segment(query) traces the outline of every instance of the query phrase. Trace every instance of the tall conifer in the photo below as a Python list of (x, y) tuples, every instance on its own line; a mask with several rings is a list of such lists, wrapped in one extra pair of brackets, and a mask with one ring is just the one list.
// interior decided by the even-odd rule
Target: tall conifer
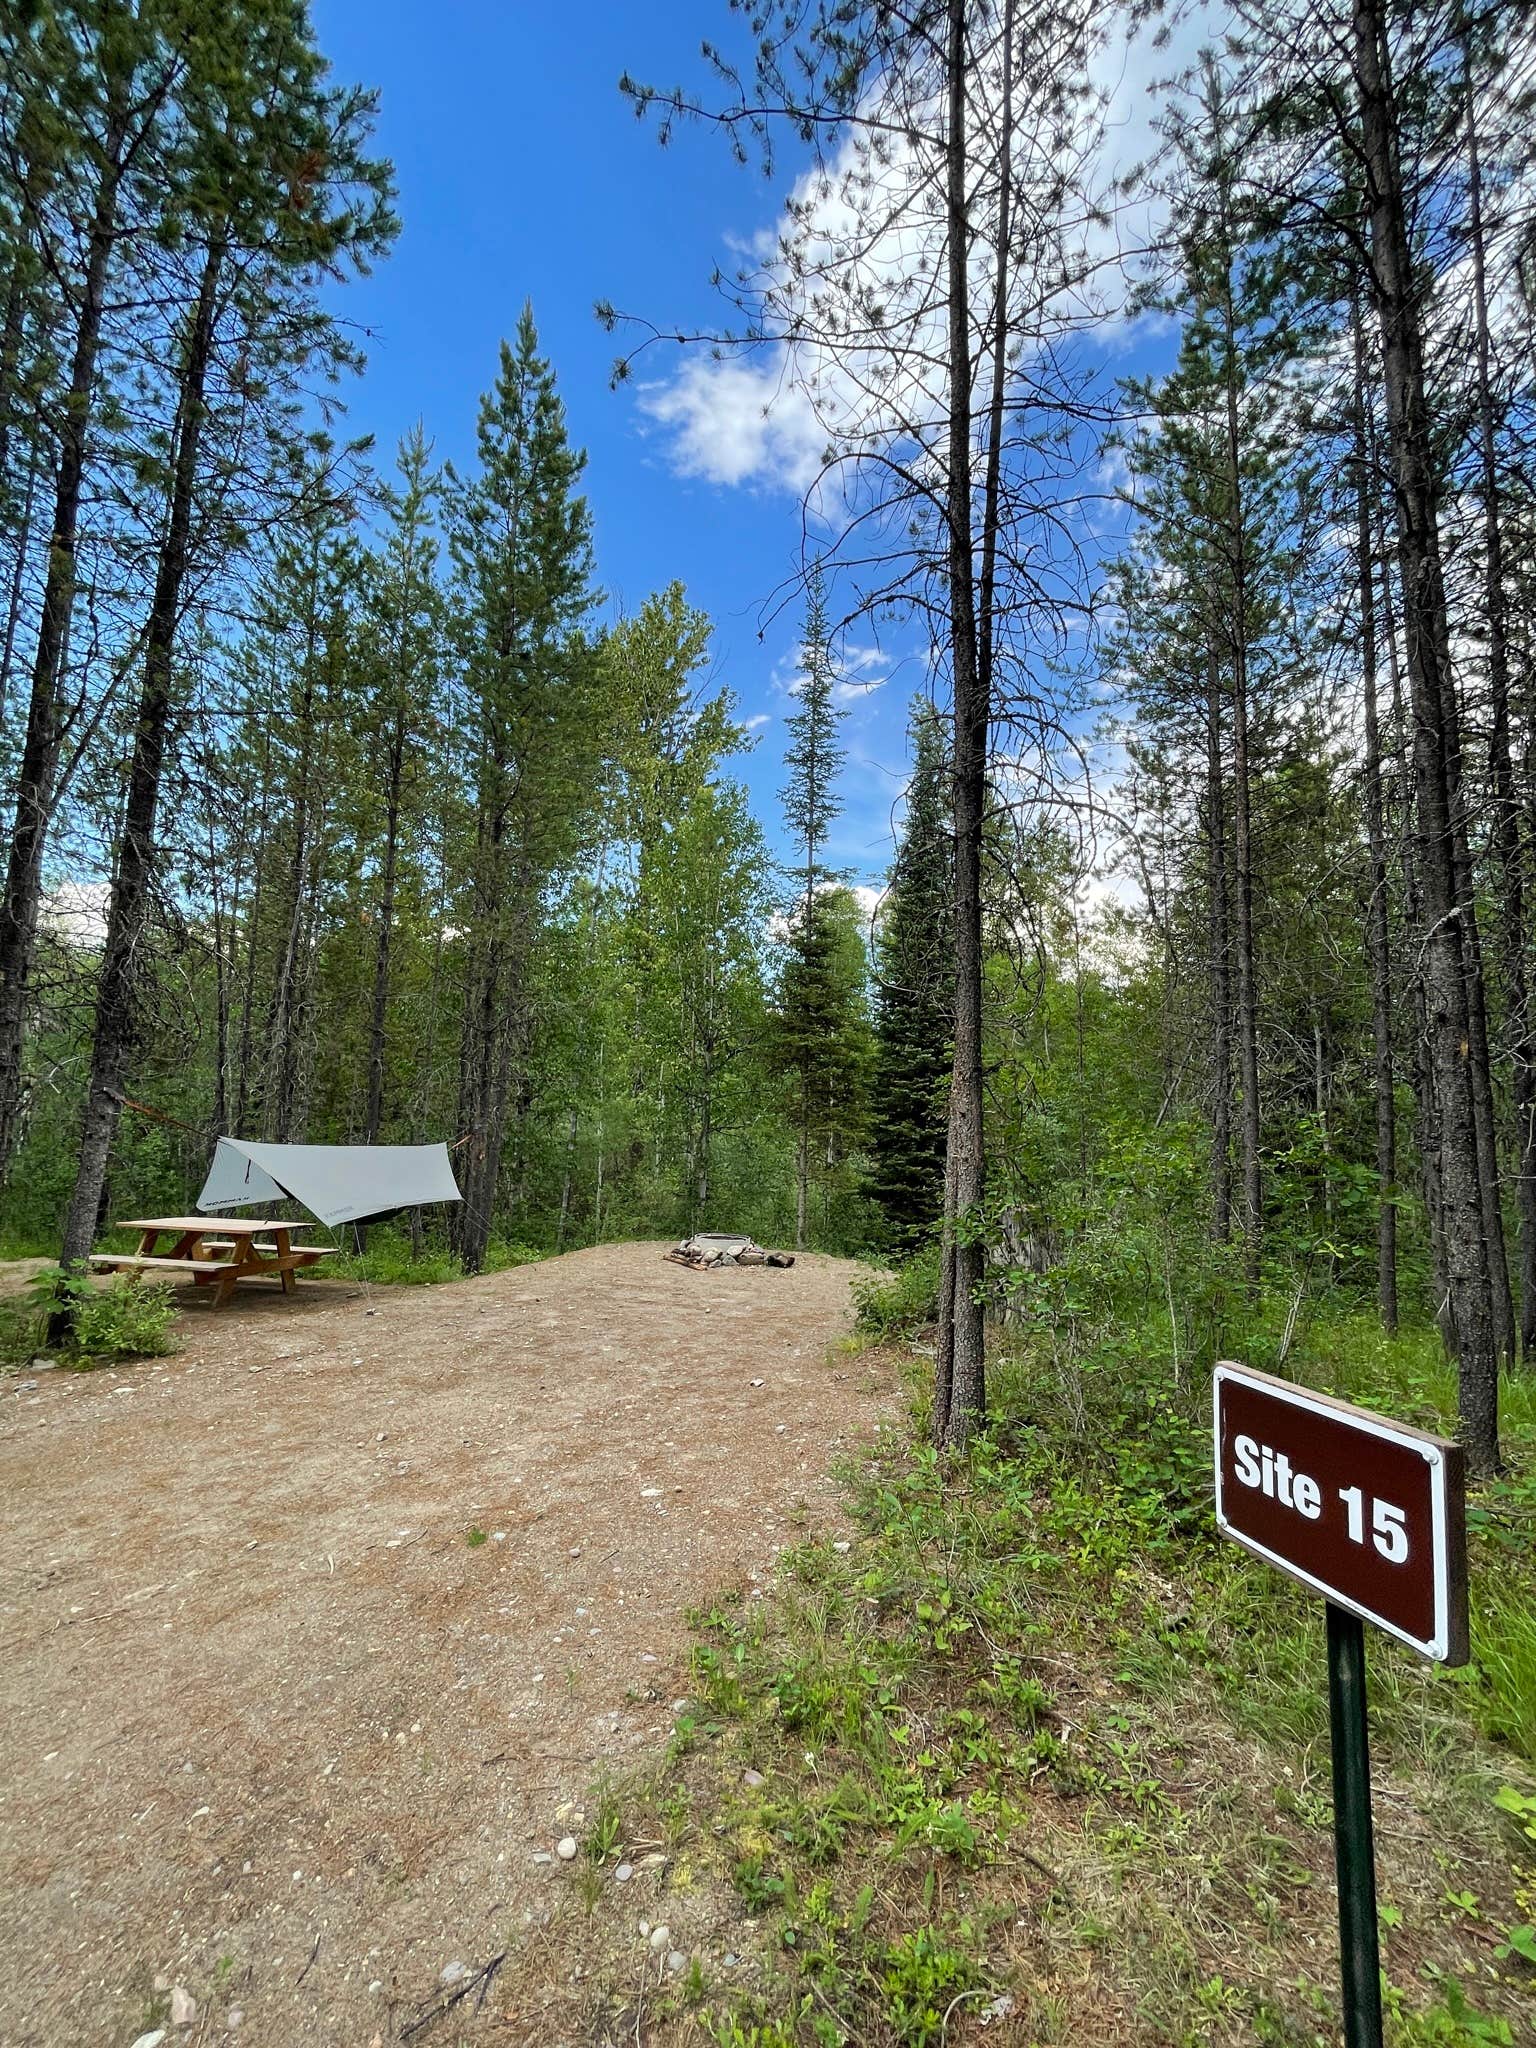
[(947, 755), (941, 718), (925, 699), (916, 705), (912, 721), (913, 762), (904, 825), (876, 935), (877, 1014), (870, 1114), (871, 1190), (882, 1212), (887, 1240), (894, 1250), (912, 1250), (929, 1235), (941, 1217), (954, 999), (951, 859)]

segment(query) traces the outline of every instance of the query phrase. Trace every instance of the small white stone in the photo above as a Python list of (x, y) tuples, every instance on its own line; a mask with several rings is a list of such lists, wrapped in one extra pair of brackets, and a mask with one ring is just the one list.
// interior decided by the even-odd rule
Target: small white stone
[(851, 1543), (847, 1540), (835, 1540), (832, 1546), (836, 1552), (844, 1554), (848, 1553), (851, 1549)]
[(614, 1877), (617, 1883), (627, 1883), (633, 1875), (633, 1867), (628, 1861), (619, 1864), (615, 1870)]
[(669, 1947), (671, 1939), (669, 1927), (664, 1924), (654, 1927), (649, 1937), (649, 1945), (653, 1951), (659, 1953)]
[(756, 1789), (766, 1783), (765, 1775), (753, 1769), (748, 1769), (743, 1774), (742, 1781), (745, 1786)]
[(166, 2039), (166, 2029), (158, 2028), (141, 2035), (131, 2044), (131, 2048), (160, 2048)]
[(463, 1980), (468, 1974), (467, 1966), (461, 1960), (452, 1960), (440, 1972), (440, 1980), (445, 1986), (455, 1984)]
[(568, 1862), (575, 1859), (577, 1852), (577, 1844), (573, 1837), (567, 1835), (559, 1840), (556, 1846), (556, 1853), (561, 1861)]
[(376, 1996), (382, 1992), (383, 1988), (382, 1980), (375, 1979), (370, 1982), (368, 1987), (369, 1993)]
[(174, 2027), (190, 2027), (197, 2019), (197, 2003), (182, 1986), (177, 1985), (172, 1988), (170, 2004), (170, 2017)]
[(536, 1852), (532, 1860), (537, 1865), (551, 1865), (554, 1859), (549, 1852)]
[(676, 1975), (684, 1969), (687, 1959), (681, 1951), (674, 1950), (669, 1953), (667, 1960), (667, 1967), (670, 1973)]
[(226, 2026), (230, 2031), (238, 2030), (243, 2023), (245, 2016), (242, 2009), (232, 2008), (226, 2016)]

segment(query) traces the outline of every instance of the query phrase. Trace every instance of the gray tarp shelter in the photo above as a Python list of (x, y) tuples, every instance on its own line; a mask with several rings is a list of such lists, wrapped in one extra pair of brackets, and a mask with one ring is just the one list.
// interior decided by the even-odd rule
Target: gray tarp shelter
[(197, 1205), (200, 1212), (216, 1212), (293, 1199), (327, 1225), (374, 1221), (411, 1207), (462, 1200), (445, 1144), (406, 1146), (363, 1145), (335, 1146), (260, 1143), (221, 1137)]

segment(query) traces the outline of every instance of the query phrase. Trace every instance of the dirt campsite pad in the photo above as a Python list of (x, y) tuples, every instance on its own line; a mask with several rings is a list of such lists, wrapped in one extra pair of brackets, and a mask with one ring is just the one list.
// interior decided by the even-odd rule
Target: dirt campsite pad
[[(827, 1351), (849, 1320), (851, 1264), (810, 1255), (789, 1271), (684, 1272), (650, 1245), (606, 1247), (448, 1287), (382, 1290), (315, 1281), (290, 1298), (252, 1293), (219, 1317), (189, 1305), (173, 1358), (81, 1377), (57, 1370), (4, 1383), (0, 1427), (5, 1756), (0, 1782), (0, 2045), (11, 2048), (121, 2048), (163, 2027), (170, 2043), (344, 2044), (559, 2039), (545, 1931), (582, 1870), (557, 1853), (594, 1781), (660, 1755), (686, 1687), (686, 1606), (767, 1579), (777, 1548), (838, 1515), (828, 1461), (872, 1430), (895, 1398), (886, 1369)], [(492, 1979), (441, 2011), (499, 1953)]]

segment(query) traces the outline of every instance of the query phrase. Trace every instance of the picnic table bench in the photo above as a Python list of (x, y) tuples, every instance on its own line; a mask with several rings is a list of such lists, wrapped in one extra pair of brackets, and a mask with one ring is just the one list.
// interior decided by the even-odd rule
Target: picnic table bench
[[(90, 1255), (89, 1263), (93, 1270), (119, 1272), (130, 1278), (141, 1275), (191, 1278), (195, 1286), (214, 1288), (213, 1308), (222, 1307), (241, 1280), (255, 1278), (277, 1278), (286, 1294), (295, 1292), (297, 1272), (335, 1254), (336, 1248), (293, 1243), (293, 1230), (307, 1227), (269, 1219), (174, 1217), (124, 1220), (115, 1227), (141, 1233), (136, 1253), (99, 1252)], [(170, 1241), (160, 1249), (162, 1237)]]

